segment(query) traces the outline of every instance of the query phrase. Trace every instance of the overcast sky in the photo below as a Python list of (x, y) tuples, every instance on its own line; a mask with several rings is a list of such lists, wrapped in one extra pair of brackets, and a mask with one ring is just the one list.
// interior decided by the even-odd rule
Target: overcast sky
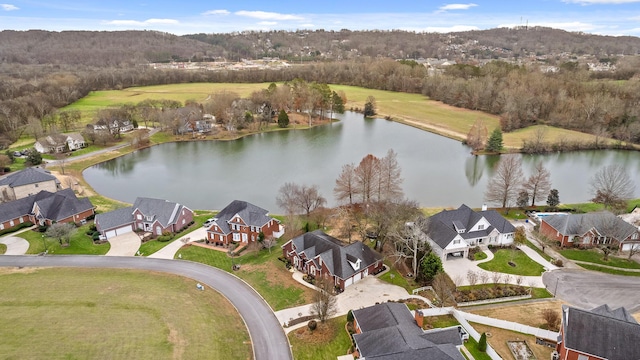
[(0, 30), (21, 30), (38, 29), (58, 31), (65, 30), (159, 30), (179, 35), (197, 33), (222, 33), (246, 30), (281, 30), (316, 29), (335, 30), (345, 29), (356, 30), (387, 30), (398, 29), (422, 32), (444, 32), (524, 25), (538, 25), (597, 34), (640, 36), (640, 0), (503, 0), (463, 2), (445, 2), (421, 0), (348, 0), (336, 1), (280, 0), (191, 1), (114, 0), (88, 1), (4, 0), (9, 2), (0, 3)]

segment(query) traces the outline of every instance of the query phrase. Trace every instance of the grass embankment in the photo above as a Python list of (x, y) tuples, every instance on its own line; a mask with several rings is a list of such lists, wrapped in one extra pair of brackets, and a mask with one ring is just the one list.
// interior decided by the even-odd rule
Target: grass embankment
[(412, 290), (418, 288), (419, 286), (415, 281), (404, 276), (396, 269), (390, 261), (386, 261), (385, 265), (389, 270), (385, 273), (378, 277), (381, 280), (389, 283), (395, 285), (402, 287), (410, 294), (412, 293)]
[(194, 281), (177, 276), (127, 270), (75, 269), (0, 269), (0, 287), (5, 290), (0, 295), (0, 352), (6, 359), (71, 359), (98, 358), (123, 359), (247, 359), (252, 357), (248, 333), (237, 311), (224, 297), (212, 290), (198, 291)]
[[(494, 254), (494, 258), (493, 260), (483, 263), (477, 265), (484, 270), (503, 273), (514, 275), (531, 276), (538, 276), (544, 272), (543, 266), (530, 259), (524, 252), (517, 250), (500, 249)], [(509, 262), (515, 264), (515, 266), (510, 266)]]
[(620, 270), (616, 269), (607, 268), (596, 265), (588, 264), (576, 264), (579, 266), (585, 269), (595, 271), (606, 273), (614, 275), (631, 276), (640, 276), (640, 272), (636, 272)]
[(610, 256), (608, 261), (604, 261), (604, 254), (597, 250), (563, 249), (565, 250), (559, 250), (560, 254), (568, 259), (603, 265), (625, 269), (640, 269), (640, 264), (632, 260), (624, 259), (612, 256)]
[(232, 259), (225, 252), (194, 246), (189, 246), (178, 251), (176, 257), (181, 254), (183, 260), (189, 260), (202, 263), (219, 268), (225, 271), (231, 272), (244, 280), (260, 293), (275, 311), (305, 304), (312, 302), (313, 290), (305, 287), (293, 280), (291, 273), (287, 270), (283, 262), (277, 259), (282, 253), (278, 245), (282, 245), (282, 240), (277, 245), (273, 247), (271, 253), (267, 250), (256, 251), (252, 250), (247, 250), (233, 259), (234, 263), (241, 265), (240, 270), (232, 272)]
[(0, 254), (5, 254), (7, 249), (7, 246), (4, 244), (0, 244)]
[(351, 346), (350, 336), (345, 329), (346, 322), (346, 316), (339, 317), (327, 320), (325, 324), (318, 324), (318, 328), (312, 332), (306, 326), (293, 331), (288, 335), (292, 348), (294, 359), (299, 360), (334, 359), (338, 356), (347, 354)]
[(102, 255), (106, 254), (110, 248), (110, 244), (106, 242), (102, 244), (95, 244), (90, 236), (85, 234), (89, 229), (90, 223), (77, 228), (71, 238), (68, 246), (64, 247), (55, 239), (46, 237), (46, 234), (35, 231), (26, 231), (16, 236), (23, 238), (28, 241), (30, 245), (27, 254), (38, 254), (45, 251), (45, 245), (48, 250), (49, 254), (75, 254)]

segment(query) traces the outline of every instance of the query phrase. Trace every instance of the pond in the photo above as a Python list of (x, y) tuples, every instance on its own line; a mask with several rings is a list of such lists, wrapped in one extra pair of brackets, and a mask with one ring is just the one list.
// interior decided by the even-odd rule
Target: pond
[[(488, 180), (492, 175), (500, 156), (472, 156), (469, 148), (456, 141), (408, 126), (383, 119), (363, 119), (361, 114), (349, 112), (338, 116), (341, 121), (307, 130), (292, 130), (259, 134), (232, 141), (207, 141), (168, 143), (141, 150), (88, 168), (83, 174), (88, 183), (98, 192), (108, 197), (131, 203), (139, 196), (161, 198), (179, 202), (193, 209), (221, 209), (234, 199), (246, 200), (275, 213), (283, 212), (275, 205), (279, 187), (286, 182), (311, 185), (316, 183), (330, 206), (337, 205), (333, 195), (334, 183), (345, 163), (358, 163), (367, 153), (383, 158), (389, 149), (395, 150), (402, 170), (403, 186), (406, 197), (418, 201), (422, 207), (458, 207), (462, 202), (472, 207), (481, 207)], [(636, 183), (640, 181), (640, 152), (622, 151), (584, 151), (544, 155), (523, 155), (523, 171), (527, 177), (541, 160), (552, 175), (552, 187), (559, 189), (560, 201), (566, 203), (585, 202), (591, 198), (588, 185), (590, 177), (603, 166), (614, 163), (623, 164)]]

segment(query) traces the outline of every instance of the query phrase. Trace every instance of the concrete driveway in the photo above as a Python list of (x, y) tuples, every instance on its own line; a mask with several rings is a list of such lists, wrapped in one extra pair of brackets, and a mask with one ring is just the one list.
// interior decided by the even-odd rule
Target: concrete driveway
[[(138, 269), (169, 273), (194, 279), (194, 288), (197, 281), (218, 291), (232, 303), (240, 314), (249, 332), (255, 360), (287, 360), (292, 358), (289, 342), (278, 321), (269, 306), (256, 291), (243, 281), (235, 276), (224, 271), (202, 264), (179, 260), (153, 259), (142, 257), (122, 257), (108, 258), (101, 256), (75, 255), (68, 256), (62, 255), (54, 256), (0, 256), (0, 266), (27, 267), (79, 267), (102, 268)], [(175, 306), (177, 312), (182, 304), (167, 306)], [(223, 324), (220, 331), (224, 331)], [(109, 316), (107, 311), (104, 316)]]
[(640, 277), (611, 275), (592, 271), (572, 269), (562, 269), (551, 272), (548, 272), (543, 275), (543, 280), (549, 291), (556, 294), (556, 297), (568, 302), (580, 308), (591, 309), (604, 304), (617, 308), (623, 306), (631, 312), (635, 312), (640, 311), (640, 302), (638, 296), (640, 293)]
[[(187, 243), (194, 241), (201, 240), (206, 238), (206, 230), (203, 226), (173, 241), (169, 244), (163, 248), (152, 254), (147, 257), (154, 258), (173, 259), (177, 251), (183, 246)], [(144, 256), (148, 254), (142, 254)]]
[(124, 234), (113, 237), (108, 240), (111, 246), (109, 251), (104, 256), (134, 256), (140, 247), (141, 243), (140, 237), (134, 232)]
[(0, 243), (1, 243), (7, 246), (6, 251), (4, 255), (24, 255), (28, 250), (29, 246), (29, 242), (19, 237), (11, 236), (7, 236), (0, 239)]

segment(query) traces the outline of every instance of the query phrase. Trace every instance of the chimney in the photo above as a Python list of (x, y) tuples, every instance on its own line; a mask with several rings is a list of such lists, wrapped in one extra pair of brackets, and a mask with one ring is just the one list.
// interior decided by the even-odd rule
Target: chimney
[(482, 206), (482, 211), (487, 211), (487, 206), (488, 205), (484, 204)]
[(418, 326), (422, 329), (424, 324), (424, 316), (421, 310), (415, 310), (415, 319)]

